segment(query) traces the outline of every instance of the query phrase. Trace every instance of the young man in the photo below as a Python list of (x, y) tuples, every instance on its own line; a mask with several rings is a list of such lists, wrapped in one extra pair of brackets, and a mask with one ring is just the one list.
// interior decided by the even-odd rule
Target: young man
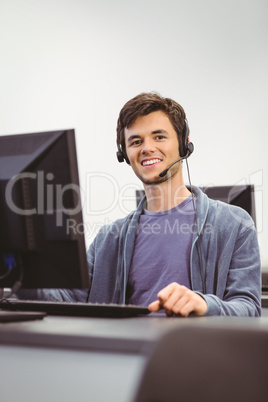
[[(172, 166), (166, 175), (160, 177), (161, 172), (184, 154), (183, 149), (179, 150), (179, 137), (180, 142), (184, 141), (183, 132), (185, 125), (185, 114), (181, 107), (173, 101), (162, 100), (155, 95), (148, 95), (144, 94), (129, 102), (121, 112), (118, 123), (119, 129), (119, 142), (125, 158), (144, 185), (147, 202), (144, 216), (140, 216), (139, 229), (135, 242), (132, 261), (128, 278), (128, 297), (130, 302), (140, 304), (149, 304), (149, 309), (156, 312), (163, 307), (168, 315), (175, 314), (188, 315), (192, 312), (202, 316), (207, 310), (207, 304), (203, 297), (191, 290), (189, 265), (190, 261), (190, 250), (195, 213), (191, 194), (184, 184), (182, 170), (182, 161)], [(178, 135), (173, 125), (171, 121), (177, 121)], [(183, 232), (177, 230), (182, 224), (185, 228)], [(156, 301), (152, 302), (152, 298), (158, 297)], [(163, 109), (154, 110), (157, 106)], [(126, 114), (128, 120), (124, 122)]]
[(197, 187), (186, 188), (183, 181), (182, 160), (187, 158), (193, 150), (193, 145), (189, 142), (187, 121), (183, 108), (176, 102), (153, 93), (145, 93), (137, 96), (126, 103), (119, 115), (117, 129), (118, 160), (127, 162), (144, 185), (145, 196), (135, 211), (126, 217), (102, 228), (89, 248), (88, 259), (91, 285), (87, 295), (84, 291), (74, 290), (54, 290), (49, 292), (38, 290), (36, 297), (62, 300), (113, 303), (124, 303), (148, 305), (151, 312), (162, 311), (169, 315), (225, 315), (258, 316), (261, 311), (260, 303), (261, 283), (259, 250), (256, 233), (252, 219), (244, 210), (210, 199)]
[[(127, 285), (122, 289), (126, 294), (127, 301), (139, 304), (148, 304), (151, 311), (165, 310), (167, 315), (177, 314), (188, 316), (191, 312), (200, 315), (247, 315), (252, 316), (260, 314), (260, 261), (256, 234), (252, 220), (243, 210), (218, 202), (210, 200), (198, 188), (192, 187), (192, 194), (184, 185), (182, 170), (182, 160), (172, 165), (180, 158), (189, 156), (193, 149), (188, 137), (188, 129), (185, 113), (182, 107), (172, 100), (153, 94), (141, 94), (129, 101), (120, 112), (117, 129), (117, 139), (120, 161), (123, 157), (143, 183), (146, 196), (132, 217), (130, 223), (124, 222), (125, 238), (122, 242), (121, 255), (125, 254), (122, 267)], [(160, 174), (170, 167), (166, 175)]]

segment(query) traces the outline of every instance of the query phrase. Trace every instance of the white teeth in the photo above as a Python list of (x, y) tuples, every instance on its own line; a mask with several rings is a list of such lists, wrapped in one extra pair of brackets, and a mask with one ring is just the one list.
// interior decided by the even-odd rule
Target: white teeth
[(158, 162), (162, 162), (161, 161), (160, 159), (155, 159), (151, 160), (148, 160), (143, 162), (142, 165), (144, 166), (151, 165)]

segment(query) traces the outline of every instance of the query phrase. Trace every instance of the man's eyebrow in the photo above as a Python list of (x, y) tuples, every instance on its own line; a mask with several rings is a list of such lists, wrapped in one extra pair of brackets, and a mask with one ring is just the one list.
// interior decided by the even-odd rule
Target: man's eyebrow
[(163, 133), (167, 134), (167, 131), (163, 129), (159, 129), (152, 131), (151, 135), (152, 134), (165, 134)]
[(127, 139), (127, 141), (129, 144), (133, 139), (140, 138), (140, 135), (136, 134), (132, 135)]
[[(160, 134), (167, 134), (167, 131), (163, 129), (155, 129), (157, 130), (153, 130), (151, 133), (151, 135)], [(141, 136), (138, 134), (134, 134), (130, 136), (127, 141), (130, 142), (134, 139), (136, 138), (140, 138)]]
[[(163, 129), (156, 129), (151, 132), (151, 135), (160, 134), (167, 134), (167, 131)], [(127, 140), (128, 144), (129, 143), (135, 139), (139, 139), (142, 137), (138, 134), (134, 134), (130, 136)]]

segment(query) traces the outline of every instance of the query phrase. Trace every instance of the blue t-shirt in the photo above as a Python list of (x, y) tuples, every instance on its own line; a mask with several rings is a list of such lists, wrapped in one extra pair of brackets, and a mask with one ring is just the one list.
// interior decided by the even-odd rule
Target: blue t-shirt
[(176, 282), (191, 289), (190, 276), (190, 254), (192, 242), (192, 238), (195, 228), (195, 214), (193, 203), (192, 195), (191, 195), (177, 206), (169, 210), (157, 212), (144, 211), (140, 218), (131, 265), (128, 281), (127, 294), (127, 302), (131, 304), (148, 305), (153, 301), (157, 300), (157, 293), (166, 286), (172, 282)]

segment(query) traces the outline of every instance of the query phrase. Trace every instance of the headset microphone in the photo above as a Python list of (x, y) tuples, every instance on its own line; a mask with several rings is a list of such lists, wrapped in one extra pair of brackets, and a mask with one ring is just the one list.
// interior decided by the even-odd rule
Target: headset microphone
[(187, 159), (192, 153), (194, 149), (194, 147), (193, 143), (189, 142), (188, 141), (187, 147), (187, 151), (186, 155), (185, 155), (181, 157), (170, 165), (170, 166), (160, 173), (159, 175), (161, 178), (166, 176), (166, 175), (168, 172), (173, 166), (174, 165), (180, 161), (184, 159)]

